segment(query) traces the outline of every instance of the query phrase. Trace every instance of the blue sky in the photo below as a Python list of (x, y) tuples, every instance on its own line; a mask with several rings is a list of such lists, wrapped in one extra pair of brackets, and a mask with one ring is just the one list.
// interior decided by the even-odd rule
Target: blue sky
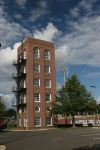
[[(30, 36), (36, 38), (51, 41), (55, 43), (56, 68), (57, 80), (57, 87), (59, 88), (63, 83), (63, 67), (69, 67), (68, 77), (70, 77), (73, 73), (77, 74), (81, 82), (86, 85), (87, 89), (92, 92), (98, 101), (100, 100), (100, 91), (99, 93), (100, 85), (100, 0), (49, 0), (51, 1), (45, 0), (0, 0), (0, 42), (2, 43), (2, 47), (0, 50), (0, 95), (3, 95), (7, 105), (10, 106), (11, 102), (14, 98), (14, 96), (11, 91), (14, 84), (15, 84), (11, 77), (14, 71), (14, 67), (12, 66), (12, 62), (16, 57), (16, 52), (17, 48), (21, 43), (25, 39)], [(96, 86), (95, 90), (89, 86)]]

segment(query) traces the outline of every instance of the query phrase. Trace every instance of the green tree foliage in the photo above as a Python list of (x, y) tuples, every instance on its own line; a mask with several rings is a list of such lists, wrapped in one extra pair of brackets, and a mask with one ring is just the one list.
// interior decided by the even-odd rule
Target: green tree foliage
[(4, 117), (5, 113), (5, 107), (2, 97), (0, 95), (0, 119)]
[(59, 90), (58, 90), (56, 98), (56, 103), (54, 104), (52, 110), (51, 108), (51, 113), (54, 114), (60, 114), (67, 115), (71, 114), (73, 118), (73, 124), (74, 122), (74, 116), (80, 113), (80, 114), (87, 113), (94, 113), (96, 110), (96, 102), (94, 98), (92, 97), (91, 93), (90, 93), (87, 91), (85, 86), (81, 84), (76, 75), (72, 75), (71, 78), (68, 79), (65, 85), (66, 86), (64, 86)]
[(13, 109), (11, 108), (7, 110), (6, 113), (6, 117), (11, 117), (16, 118), (16, 111)]
[(100, 103), (98, 103), (97, 106), (97, 113), (100, 114)]

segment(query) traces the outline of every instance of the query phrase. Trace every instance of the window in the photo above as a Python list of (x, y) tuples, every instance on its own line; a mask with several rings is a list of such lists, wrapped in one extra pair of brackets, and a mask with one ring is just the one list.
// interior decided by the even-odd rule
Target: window
[(52, 118), (51, 117), (47, 117), (46, 120), (46, 125), (48, 126), (52, 126)]
[(50, 113), (51, 107), (47, 106), (49, 107), (46, 108), (48, 113), (49, 111)]
[(21, 71), (23, 72), (21, 73), (26, 73), (26, 67), (24, 66)]
[(39, 58), (40, 56), (39, 57), (40, 53), (39, 55), (40, 51), (39, 53), (39, 48), (35, 47), (37, 48), (34, 48), (34, 58)]
[(23, 87), (26, 88), (26, 80), (24, 80)]
[(24, 95), (23, 98), (23, 102), (26, 103), (26, 95)]
[(39, 117), (35, 117), (35, 126), (37, 127), (41, 126), (41, 118)]
[(39, 87), (40, 85), (40, 79), (36, 78), (34, 80), (34, 87)]
[(50, 66), (49, 65), (45, 65), (45, 72), (46, 74), (50, 74)]
[(51, 94), (50, 93), (46, 93), (45, 96), (45, 98), (47, 102), (50, 101), (51, 101)]
[(26, 51), (24, 51), (23, 56), (24, 59), (26, 59)]
[(39, 93), (35, 93), (34, 96), (35, 103), (36, 102), (40, 102), (40, 94)]
[(22, 125), (22, 121), (19, 117), (19, 127), (23, 126)]
[(20, 115), (22, 112), (22, 110), (20, 108), (19, 111)]
[(44, 53), (44, 56), (45, 60), (50, 60), (50, 53), (48, 49), (46, 49)]
[(35, 112), (40, 112), (40, 107), (36, 106), (35, 108)]
[(34, 67), (34, 72), (35, 72), (39, 73), (40, 71), (40, 65), (39, 64), (35, 64)]
[(24, 118), (24, 127), (27, 127), (27, 120), (28, 119)]
[(49, 79), (45, 80), (45, 87), (47, 88), (51, 88), (51, 80), (47, 80)]

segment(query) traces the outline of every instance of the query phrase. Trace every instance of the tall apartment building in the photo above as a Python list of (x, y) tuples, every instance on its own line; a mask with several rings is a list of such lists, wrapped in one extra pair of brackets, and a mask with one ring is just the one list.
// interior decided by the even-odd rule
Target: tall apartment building
[(17, 86), (15, 87), (17, 88), (13, 88), (13, 92), (15, 92), (17, 101), (17, 121), (18, 127), (30, 129), (38, 128), (36, 127), (45, 128), (51, 126), (53, 126), (53, 119), (51, 115), (50, 116), (50, 111), (52, 103), (55, 101), (56, 88), (56, 84), (55, 61), (55, 56), (54, 45), (53, 43), (37, 39), (31, 38), (27, 38), (19, 47), (17, 53), (17, 60), (18, 61), (13, 64), (15, 65), (17, 70), (17, 74), (12, 76), (16, 81)]

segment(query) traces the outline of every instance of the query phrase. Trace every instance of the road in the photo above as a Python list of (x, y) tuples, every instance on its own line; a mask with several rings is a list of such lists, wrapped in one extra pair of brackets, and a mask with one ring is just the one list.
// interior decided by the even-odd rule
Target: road
[[(83, 149), (81, 148), (80, 150), (100, 150), (100, 145), (96, 145), (99, 144), (100, 144), (100, 128), (72, 128), (68, 129), (55, 129), (40, 131), (29, 131), (23, 132), (25, 131), (19, 132), (20, 131), (4, 132), (0, 133), (0, 144), (2, 144), (6, 145), (7, 149), (8, 150), (78, 150), (80, 149), (78, 148), (83, 147)], [(87, 149), (86, 146), (92, 147), (94, 149)], [(98, 147), (96, 149), (93, 147), (94, 145)]]

